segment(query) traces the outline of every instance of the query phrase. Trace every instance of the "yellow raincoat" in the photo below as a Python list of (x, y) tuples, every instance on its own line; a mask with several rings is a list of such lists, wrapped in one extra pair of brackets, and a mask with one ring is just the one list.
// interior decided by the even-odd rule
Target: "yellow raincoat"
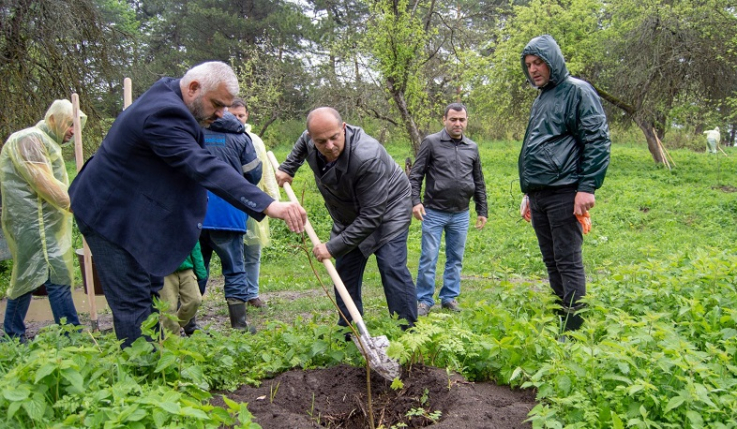
[[(43, 120), (34, 126), (12, 134), (5, 143), (0, 154), (0, 185), (2, 192), (2, 226), (14, 262), (8, 296), (15, 299), (37, 288), (49, 279), (52, 283), (71, 286), (73, 278), (72, 218), (68, 193), (69, 180), (62, 155), (61, 144), (73, 120), (72, 105), (69, 100), (57, 100), (52, 103)], [(80, 110), (81, 124), (85, 125), (86, 117)]]
[[(250, 124), (245, 125), (247, 134), (251, 139), (257, 155), (263, 166), (263, 172), (261, 180), (258, 184), (259, 188), (275, 200), (279, 201), (280, 194), (278, 184), (275, 177), (275, 173), (267, 156), (265, 145), (259, 136), (252, 133)], [(270, 242), (270, 233), (268, 217), (259, 222), (249, 216), (247, 220), (247, 231), (244, 237), (244, 243), (247, 245), (253, 245), (258, 244), (262, 247), (268, 246)]]

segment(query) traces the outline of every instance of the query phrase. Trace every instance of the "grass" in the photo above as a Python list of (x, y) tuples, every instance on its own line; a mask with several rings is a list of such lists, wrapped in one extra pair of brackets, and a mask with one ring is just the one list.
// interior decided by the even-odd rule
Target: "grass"
[[(618, 144), (613, 147), (611, 162), (604, 185), (597, 193), (596, 207), (591, 210), (593, 225), (591, 233), (585, 237), (583, 251), (587, 276), (593, 285), (619, 267), (701, 249), (714, 250), (734, 249), (737, 238), (737, 191), (737, 149), (725, 148), (730, 157), (709, 155), (685, 150), (673, 150), (672, 155), (678, 167), (671, 171), (652, 162), (645, 146)], [(470, 229), (468, 236), (463, 271), (465, 277), (460, 303), (470, 303), (476, 290), (501, 280), (520, 279), (543, 281), (547, 276), (531, 226), (520, 219), (518, 212), (520, 197), (516, 162), (519, 149), (519, 142), (492, 142), (481, 145), (489, 207), (489, 222), (483, 230)], [(318, 286), (303, 251), (296, 248), (301, 245), (300, 237), (288, 232), (282, 222), (272, 221), (273, 245), (263, 250), (261, 273), (262, 292), (311, 289)], [(304, 165), (298, 173), (292, 186), (298, 195), (304, 194), (304, 205), (319, 237), (325, 241), (329, 236), (331, 223), (315, 185), (309, 167)], [(385, 303), (374, 258), (368, 263), (364, 283), (364, 295), (370, 307), (385, 311)], [(408, 242), (408, 263), (412, 276), (416, 276), (420, 250), (421, 229), (418, 221), (412, 220)], [(298, 298), (289, 307), (302, 307), (306, 311), (316, 305), (312, 298)], [(398, 159), (404, 156), (405, 148), (389, 146), (389, 151)], [(274, 150), (278, 160), (285, 159), (289, 147), (279, 147)], [(441, 248), (438, 277), (441, 282), (444, 253)], [(325, 281), (329, 278), (317, 264)], [(472, 204), (472, 222), (476, 219)]]
[[(391, 341), (390, 354), (406, 365), (422, 362), (459, 371), (472, 380), (490, 380), (518, 387), (535, 387), (540, 404), (529, 415), (534, 427), (737, 428), (737, 256), (735, 252), (737, 205), (737, 150), (725, 147), (729, 157), (671, 149), (678, 168), (671, 171), (653, 163), (644, 145), (615, 144), (608, 175), (592, 213), (593, 231), (585, 237), (583, 251), (588, 280), (586, 324), (565, 343), (557, 342), (559, 332), (533, 228), (520, 219), (516, 164), (519, 142), (492, 142), (481, 145), (489, 202), (489, 222), (483, 231), (471, 230), (468, 237), (460, 303), (467, 310), (456, 315), (438, 309), (419, 321), (415, 330), (404, 335), (389, 318), (375, 262), (369, 261), (364, 280), (364, 313), (370, 331), (387, 335)], [(94, 340), (43, 332), (27, 354), (0, 342), (0, 390), (13, 393), (0, 398), (0, 410), (26, 415), (25, 427), (50, 425), (61, 413), (71, 422), (101, 417), (119, 403), (77, 396), (74, 388), (96, 370), (97, 361), (122, 368), (115, 374), (129, 386), (133, 379), (148, 390), (184, 384), (195, 398), (208, 396), (194, 387), (231, 389), (242, 382), (257, 383), (266, 376), (290, 369), (333, 365), (339, 362), (360, 363), (360, 354), (335, 328), (335, 311), (316, 280), (299, 236), (289, 233), (281, 221), (272, 222), (273, 245), (263, 250), (261, 292), (271, 296), (269, 309), (249, 312), (249, 320), (261, 328), (257, 336), (198, 336), (188, 339), (171, 338), (161, 342), (155, 355), (142, 343), (127, 353), (118, 352), (109, 334)], [(304, 205), (319, 236), (327, 240), (331, 224), (308, 167), (304, 166), (292, 185), (298, 195), (304, 193)], [(62, 368), (87, 358), (80, 375), (67, 368), (61, 373), (73, 386), (53, 380), (43, 349), (54, 349)], [(413, 221), (408, 242), (408, 268), (416, 276), (420, 242), (420, 223)], [(51, 386), (63, 400), (62, 408), (46, 406), (35, 385)], [(139, 407), (153, 407), (161, 419), (173, 419), (170, 404), (165, 411), (130, 394), (124, 399)], [(221, 293), (215, 289), (205, 298), (224, 315), (225, 305)], [(119, 388), (98, 376), (92, 379), (102, 391), (118, 392)], [(396, 160), (406, 157), (406, 146), (387, 146)], [(68, 340), (83, 350), (65, 358)], [(285, 146), (274, 149), (278, 159), (284, 159), (289, 149)], [(225, 422), (239, 411), (234, 404), (222, 417)], [(322, 267), (316, 267), (325, 282), (328, 278)], [(33, 395), (35, 407), (26, 404)]]

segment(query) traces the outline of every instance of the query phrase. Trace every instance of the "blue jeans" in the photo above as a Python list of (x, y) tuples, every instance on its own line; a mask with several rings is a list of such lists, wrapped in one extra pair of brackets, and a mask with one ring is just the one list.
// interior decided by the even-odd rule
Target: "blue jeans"
[(119, 340), (123, 340), (122, 348), (128, 347), (138, 338), (142, 336), (141, 325), (155, 310), (153, 306), (153, 297), (159, 297), (159, 293), (163, 286), (163, 277), (153, 276), (147, 273), (129, 252), (98, 234), (77, 218), (77, 223), (80, 231), (84, 236), (89, 246), (93, 256), (96, 269), (107, 301), (113, 313), (113, 322), (116, 335)]
[(424, 303), (431, 307), (435, 303), (433, 299), (435, 288), (436, 267), (439, 255), (441, 236), (445, 231), (446, 251), (446, 260), (443, 278), (443, 285), (439, 293), (439, 298), (442, 303), (455, 299), (460, 293), (460, 285), (462, 264), (470, 219), (469, 210), (458, 213), (446, 212), (425, 208), (426, 214), (422, 223), (422, 246), (417, 279), (417, 301)]
[[(246, 301), (249, 299), (247, 295), (247, 285), (244, 260), (243, 247), (243, 240), (244, 232), (220, 230), (208, 230), (206, 229), (201, 232), (200, 243), (203, 257), (209, 278), (209, 268), (213, 251), (218, 255), (221, 261), (222, 271), (224, 278), (224, 292), (226, 300), (230, 298)], [(199, 280), (200, 291), (204, 296), (207, 278)]]
[(529, 192), (532, 225), (537, 236), (538, 242), (549, 276), (550, 286), (564, 307), (573, 307), (586, 293), (586, 281), (582, 258), (582, 248), (583, 240), (582, 227), (573, 213), (576, 192), (575, 188), (564, 188)]
[[(48, 280), (43, 284), (46, 288), (52, 313), (56, 324), (61, 324), (61, 319), (66, 317), (66, 323), (78, 326), (80, 324), (72, 296), (70, 285), (57, 285)], [(4, 320), (4, 329), (7, 335), (12, 338), (25, 338), (26, 328), (24, 322), (32, 297), (32, 291), (13, 299), (8, 298)]]
[[(407, 266), (407, 244), (408, 230), (386, 243), (374, 252), (379, 270), (390, 314), (397, 314), (400, 319), (405, 319), (407, 323), (404, 328), (413, 327), (417, 319), (417, 311), (416, 290)], [(348, 292), (361, 315), (363, 315), (363, 309), (361, 291), (363, 276), (368, 259), (358, 247), (345, 255), (336, 258), (336, 269)], [(336, 300), (340, 310), (348, 318), (348, 322), (353, 321), (342, 299), (336, 290)], [(339, 316), (338, 325), (347, 327), (347, 322)]]
[(260, 268), (261, 248), (260, 244), (256, 244), (250, 245), (244, 244), (244, 259), (247, 287), (246, 292), (247, 300), (255, 299), (259, 297), (259, 280)]

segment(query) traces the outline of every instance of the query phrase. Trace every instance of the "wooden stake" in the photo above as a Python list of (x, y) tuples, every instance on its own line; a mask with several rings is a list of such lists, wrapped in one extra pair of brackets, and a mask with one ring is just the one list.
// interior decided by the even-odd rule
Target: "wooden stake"
[(125, 110), (132, 102), (132, 82), (130, 78), (125, 78), (124, 81), (124, 105), (123, 109)]
[[(83, 236), (83, 242), (84, 280), (89, 306), (91, 327), (93, 331), (99, 331), (99, 326), (96, 305), (96, 299), (92, 266), (92, 258), (90, 250)], [(79, 98), (77, 93), (72, 94), (75, 156), (77, 172), (80, 171), (84, 163), (81, 123), (79, 109)]]
[[(678, 167), (677, 166), (671, 155), (669, 153), (662, 142), (658, 139), (663, 150), (670, 160), (674, 167)], [(657, 136), (656, 137), (657, 139)]]
[(663, 162), (670, 171), (671, 167), (667, 157), (665, 153), (665, 150), (663, 145), (657, 135), (657, 131), (653, 128), (652, 131), (657, 143), (660, 155)]

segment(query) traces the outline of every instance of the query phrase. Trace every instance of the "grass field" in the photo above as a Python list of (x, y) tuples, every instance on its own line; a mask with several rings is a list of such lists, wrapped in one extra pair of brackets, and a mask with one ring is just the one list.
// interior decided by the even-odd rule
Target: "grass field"
[[(651, 260), (666, 260), (677, 255), (687, 256), (699, 251), (733, 253), (737, 237), (737, 152), (726, 148), (731, 157), (707, 155), (686, 150), (675, 150), (672, 154), (677, 166), (673, 171), (654, 164), (645, 146), (615, 145), (612, 152), (611, 163), (604, 185), (596, 194), (597, 204), (592, 212), (593, 230), (585, 237), (583, 252), (591, 293), (595, 293), (597, 282), (615, 273), (617, 269)], [(473, 279), (483, 279), (485, 283), (511, 279), (544, 280), (547, 276), (532, 228), (519, 217), (520, 194), (517, 173), (518, 142), (492, 142), (481, 145), (489, 205), (489, 222), (483, 230), (471, 229), (468, 236), (463, 272), (469, 279), (464, 284), (464, 292), (473, 290)], [(262, 264), (262, 286), (264, 290), (296, 290), (314, 288), (316, 281), (303, 251), (299, 250), (300, 238), (288, 233), (282, 222), (272, 222), (274, 242), (270, 248), (264, 249)], [(308, 167), (304, 166), (297, 174), (293, 188), (298, 195), (304, 194), (303, 203), (319, 236), (325, 240), (329, 237), (331, 223)], [(414, 278), (417, 273), (421, 236), (419, 221), (412, 221), (408, 243), (408, 264)], [(369, 296), (376, 295), (378, 301), (382, 300), (378, 273), (374, 260), (368, 263), (365, 282)], [(388, 146), (389, 151), (399, 160), (405, 157), (406, 148)], [(289, 147), (278, 147), (274, 152), (279, 160), (285, 159)], [(443, 254), (442, 250), (438, 273), (442, 274)], [(462, 301), (468, 301), (468, 296), (463, 292)], [(379, 291), (371, 294), (373, 285)], [(472, 221), (476, 218), (472, 207)]]
[[(489, 197), (489, 222), (483, 231), (469, 231), (460, 304), (467, 310), (457, 315), (437, 310), (419, 321), (414, 331), (404, 334), (388, 316), (375, 263), (370, 260), (364, 280), (365, 317), (370, 331), (388, 335), (392, 343), (390, 354), (406, 365), (420, 362), (459, 371), (468, 378), (537, 389), (539, 404), (530, 415), (534, 428), (737, 428), (737, 256), (735, 252), (737, 209), (737, 151), (725, 147), (728, 156), (671, 150), (677, 167), (671, 171), (653, 163), (644, 145), (613, 145), (611, 166), (592, 213), (593, 229), (584, 239), (584, 259), (588, 280), (586, 324), (566, 342), (559, 342), (559, 327), (533, 231), (517, 214), (520, 199), (516, 171), (519, 142), (491, 142), (480, 145)], [(132, 414), (140, 423), (162, 407), (145, 398), (165, 394), (174, 403), (204, 412), (215, 424), (245, 411), (235, 405), (219, 414), (199, 404), (209, 388), (228, 389), (245, 380), (256, 383), (265, 376), (290, 369), (328, 366), (343, 362), (360, 365), (360, 355), (334, 327), (335, 311), (320, 290), (299, 236), (288, 233), (282, 222), (272, 222), (273, 245), (263, 251), (261, 292), (275, 296), (268, 310), (249, 313), (250, 320), (261, 328), (258, 336), (226, 336), (228, 332), (185, 339), (171, 337), (153, 345), (142, 342), (121, 354), (111, 336), (62, 336), (55, 328), (38, 336), (28, 353), (14, 344), (0, 343), (0, 392), (0, 413), (19, 427), (84, 424), (101, 428), (106, 416), (116, 415), (123, 428)], [(331, 224), (308, 168), (304, 166), (293, 183), (320, 237), (327, 238)], [(420, 242), (420, 226), (414, 221), (408, 242), (410, 271), (416, 276)], [(204, 417), (174, 415), (168, 410), (157, 417), (162, 422), (204, 421)], [(408, 155), (405, 146), (387, 147), (398, 161)], [(90, 398), (77, 391), (82, 384), (101, 392)], [(222, 298), (213, 292), (209, 305), (224, 306)], [(290, 148), (276, 147), (277, 158), (283, 160)], [(316, 264), (318, 273), (327, 280), (324, 270)]]

